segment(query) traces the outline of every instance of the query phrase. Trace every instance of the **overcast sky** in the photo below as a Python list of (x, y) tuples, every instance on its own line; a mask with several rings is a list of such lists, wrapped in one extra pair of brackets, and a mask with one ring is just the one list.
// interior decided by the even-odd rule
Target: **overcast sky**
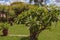
[[(30, 1), (28, 0), (0, 0), (0, 3), (5, 3), (9, 4), (9, 1), (13, 2), (16, 1), (28, 2)], [(47, 5), (48, 5), (52, 3), (53, 5), (55, 2), (56, 5), (60, 5), (60, 0), (48, 0), (46, 1)]]

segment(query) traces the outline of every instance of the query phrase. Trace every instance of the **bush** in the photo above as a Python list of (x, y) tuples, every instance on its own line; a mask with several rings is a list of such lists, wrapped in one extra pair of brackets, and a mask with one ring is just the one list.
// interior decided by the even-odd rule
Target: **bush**
[(1, 36), (7, 36), (8, 35), (8, 31), (9, 25), (8, 23), (0, 23), (0, 29), (2, 30), (2, 34), (4, 35)]

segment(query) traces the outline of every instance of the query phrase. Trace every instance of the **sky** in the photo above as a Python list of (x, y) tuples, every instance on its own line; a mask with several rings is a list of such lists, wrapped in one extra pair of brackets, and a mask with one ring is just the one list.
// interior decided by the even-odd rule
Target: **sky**
[[(60, 0), (47, 0), (46, 3), (47, 5), (52, 4), (60, 5)], [(18, 1), (16, 0), (0, 0), (1, 5), (2, 3), (5, 4), (10, 4), (9, 1), (11, 2)], [(28, 0), (19, 0), (19, 1), (28, 3), (30, 1)], [(33, 3), (33, 2), (32, 1), (32, 3)]]
[[(15, 0), (0, 0), (1, 1), (6, 1), (4, 2), (13, 1), (17, 1)], [(25, 1), (28, 2), (30, 0), (19, 0), (23, 2)], [(47, 0), (47, 4), (48, 3), (52, 0)]]
[(28, 0), (4, 0), (0, 0), (2, 4), (3, 1), (6, 2), (12, 1), (11, 2), (17, 1), (26, 2), (24, 1), (28, 2)]
[(0, 0), (0, 4), (4, 4), (11, 5), (9, 4), (15, 1), (19, 1), (28, 3), (29, 0)]

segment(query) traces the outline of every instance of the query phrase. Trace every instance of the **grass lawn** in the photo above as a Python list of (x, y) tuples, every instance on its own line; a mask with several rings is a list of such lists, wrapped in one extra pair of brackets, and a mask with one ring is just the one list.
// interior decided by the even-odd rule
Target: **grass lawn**
[(29, 35), (29, 31), (27, 27), (25, 25), (19, 24), (16, 25), (15, 23), (12, 27), (11, 25), (9, 29), (9, 34), (20, 35)]
[(18, 37), (12, 37), (6, 36), (8, 37), (0, 37), (0, 40), (20, 40), (22, 38)]
[(13, 37), (8, 36), (4, 37), (0, 37), (0, 40), (28, 40), (28, 37), (15, 37), (17, 36)]
[(51, 30), (44, 30), (39, 36), (39, 40), (60, 40), (60, 23), (59, 21), (56, 25), (52, 25), (51, 28)]
[[(41, 33), (40, 34), (38, 38), (40, 40), (60, 40), (60, 22), (57, 22), (57, 24), (54, 24), (52, 25), (50, 30), (47, 29), (45, 30)], [(27, 27), (24, 25), (21, 24), (17, 25), (19, 24), (14, 24), (14, 25), (9, 27), (9, 35), (13, 34), (14, 35), (29, 35), (29, 31)], [(25, 38), (27, 37), (23, 37), (11, 36), (1, 37), (0, 35), (0, 40), (29, 40), (27, 39)], [(1, 34), (1, 30), (0, 32)]]
[[(13, 26), (9, 26), (9, 31), (8, 35), (29, 35), (29, 31), (27, 27), (25, 25), (19, 24), (14, 24)], [(29, 40), (27, 39), (29, 38), (25, 37), (13, 36), (5, 36), (7, 37), (0, 36), (0, 39), (1, 40)], [(0, 31), (0, 35), (2, 34), (2, 31)]]

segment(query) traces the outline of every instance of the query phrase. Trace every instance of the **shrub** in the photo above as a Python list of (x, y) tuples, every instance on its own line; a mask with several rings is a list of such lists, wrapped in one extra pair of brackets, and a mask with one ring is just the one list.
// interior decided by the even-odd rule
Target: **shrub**
[(4, 35), (1, 36), (7, 36), (8, 35), (8, 31), (9, 25), (8, 23), (0, 23), (0, 30), (2, 30), (2, 34)]

